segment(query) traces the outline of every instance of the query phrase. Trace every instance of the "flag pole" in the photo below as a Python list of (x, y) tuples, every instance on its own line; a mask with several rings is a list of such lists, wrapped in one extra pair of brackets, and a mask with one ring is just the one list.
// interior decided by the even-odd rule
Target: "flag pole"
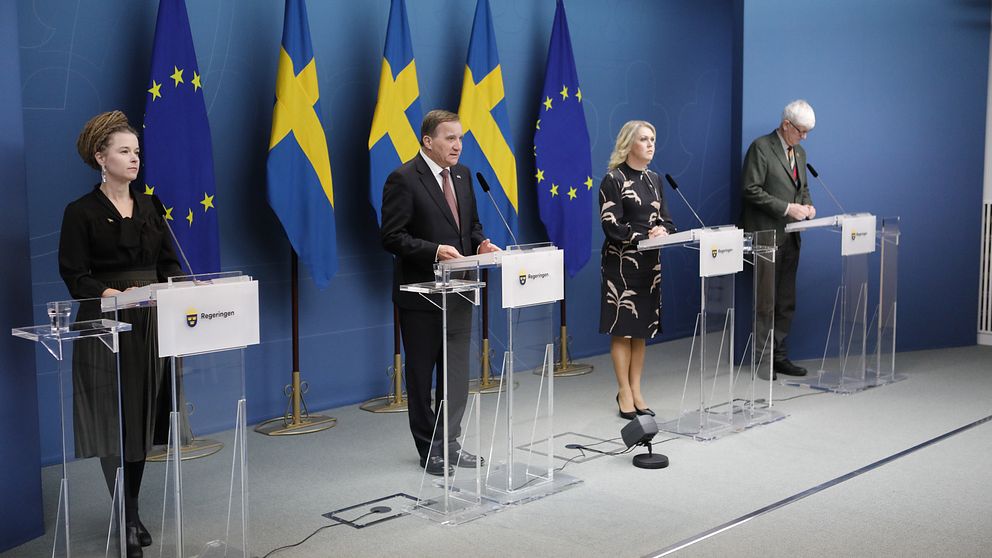
[(286, 412), (283, 416), (268, 420), (256, 426), (255, 431), (269, 436), (298, 435), (319, 432), (336, 426), (337, 418), (320, 415), (310, 414), (303, 399), (303, 395), (305, 382), (301, 381), (299, 351), (299, 268), (298, 256), (295, 250), (291, 248), (291, 297), (292, 319), (292, 367), (291, 384), (286, 387), (290, 401)]
[(481, 303), (482, 323), (480, 328), (481, 342), (481, 372), (479, 380), (470, 380), (469, 392), (485, 394), (498, 393), (504, 389), (499, 377), (494, 379), (491, 374), (491, 356), (489, 334), (489, 307), (488, 290), (489, 270), (484, 268), (481, 272), (481, 281), (487, 285), (482, 298)]
[(403, 367), (401, 349), (401, 337), (399, 323), (399, 311), (398, 307), (394, 302), (393, 307), (393, 365), (386, 370), (391, 375), (392, 383), (391, 392), (387, 395), (371, 399), (360, 405), (361, 409), (372, 413), (393, 412), (404, 412), (408, 410), (407, 400), (402, 388)]
[[(569, 356), (568, 345), (569, 338), (567, 330), (567, 312), (566, 295), (560, 302), (560, 336), (558, 340), (559, 344), (559, 360), (555, 363), (554, 370), (555, 377), (564, 377), (584, 375), (590, 373), (594, 370), (594, 366), (590, 364), (580, 363), (571, 361)], [(534, 374), (540, 374), (540, 370), (536, 370)]]

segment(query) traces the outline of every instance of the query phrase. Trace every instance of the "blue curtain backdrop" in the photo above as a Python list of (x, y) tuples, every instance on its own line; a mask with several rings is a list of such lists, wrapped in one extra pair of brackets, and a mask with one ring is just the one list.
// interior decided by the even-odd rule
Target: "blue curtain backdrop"
[[(974, 343), (978, 200), (980, 196), (989, 11), (988, 4), (926, 1), (830, 4), (745, 1), (567, 0), (569, 24), (592, 150), (593, 179), (599, 184), (619, 126), (633, 118), (651, 120), (659, 130), (655, 167), (676, 177), (684, 193), (708, 223), (733, 222), (739, 211), (736, 188), (741, 151), (754, 136), (772, 129), (786, 100), (804, 95), (818, 111), (818, 126), (807, 143), (812, 161), (851, 207), (904, 217), (904, 255), (900, 291), (900, 349), (961, 345)], [(379, 247), (377, 221), (368, 200), (368, 138), (380, 76), (389, 0), (362, 3), (310, 1), (308, 9), (334, 177), (339, 269), (326, 290), (318, 290), (305, 273), (301, 285), (301, 371), (312, 387), (306, 396), (311, 410), (352, 403), (388, 392), (391, 351), (390, 257)], [(266, 202), (264, 181), (283, 8), (283, 2), (204, 0), (187, 5), (212, 136), (218, 199), (227, 200), (220, 222), (222, 269), (242, 271), (261, 280), (262, 345), (249, 349), (246, 374), (250, 422), (283, 413), (290, 370), (289, 248), (278, 221)], [(82, 124), (95, 113), (117, 107), (141, 121), (157, 3), (103, 2), (77, 6), (54, 0), (17, 0), (34, 304), (65, 297), (55, 258), (61, 209), (98, 179), (75, 155), (74, 141)], [(555, 1), (491, 0), (520, 180), (519, 225), (521, 241), (545, 241), (533, 190), (534, 162), (530, 154), (554, 11)], [(407, 6), (423, 110), (458, 107), (475, 2), (420, 0)], [(608, 351), (608, 339), (598, 333), (599, 249), (603, 237), (594, 207), (589, 216), (593, 232), (590, 262), (568, 283), (569, 327), (576, 358)], [(698, 284), (690, 254), (672, 252), (663, 256), (664, 340), (690, 335), (698, 307)], [(819, 250), (804, 243), (800, 296), (816, 296)], [(792, 346), (811, 357), (820, 325), (798, 319), (794, 332), (809, 339)], [(42, 403), (54, 398), (54, 369), (46, 359), (37, 358)], [(666, 190), (674, 219), (683, 228), (692, 227), (692, 214)], [(50, 459), (57, 440), (56, 424), (42, 423), (44, 456)], [(924, 263), (937, 247), (961, 247), (944, 253), (941, 273)], [(938, 303), (930, 294), (943, 281), (956, 290)], [(960, 224), (961, 236), (932, 237), (933, 230)], [(931, 312), (934, 323), (914, 322), (911, 312)], [(684, 363), (664, 363), (662, 373), (681, 374)], [(777, 67), (786, 45), (788, 69)], [(820, 311), (811, 301), (800, 312)], [(827, 203), (814, 184), (814, 199)]]
[[(0, 553), (43, 533), (41, 501), (41, 477), (38, 465), (40, 452), (39, 433), (39, 414), (32, 343), (9, 335), (10, 327), (32, 325), (33, 319), (30, 298), (25, 295), (31, 287), (26, 184), (24, 160), (25, 147), (20, 85), (18, 79), (6, 79), (0, 83), (0, 172), (3, 177), (0, 195), (3, 200), (4, 215), (0, 222), (0, 249), (4, 255), (5, 265), (0, 275), (0, 316), (4, 322), (0, 339), (0, 460), (3, 470), (0, 480), (0, 502), (18, 505), (4, 505), (0, 511)], [(7, 76), (17, 76), (19, 71), (16, 6), (13, 0), (0, 0), (0, 69)], [(44, 402), (57, 405), (57, 397)]]

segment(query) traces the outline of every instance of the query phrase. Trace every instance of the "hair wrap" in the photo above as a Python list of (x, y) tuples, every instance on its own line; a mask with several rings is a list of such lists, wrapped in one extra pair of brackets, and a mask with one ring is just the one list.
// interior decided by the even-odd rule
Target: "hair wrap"
[(77, 149), (82, 160), (91, 167), (99, 170), (100, 166), (95, 157), (96, 153), (104, 150), (108, 146), (110, 136), (118, 132), (129, 132), (138, 136), (131, 126), (123, 112), (115, 110), (110, 112), (101, 113), (91, 118), (84, 126), (77, 140)]

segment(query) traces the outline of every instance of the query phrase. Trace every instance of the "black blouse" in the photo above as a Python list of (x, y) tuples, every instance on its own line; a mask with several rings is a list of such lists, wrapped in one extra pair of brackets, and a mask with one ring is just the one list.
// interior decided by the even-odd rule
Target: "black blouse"
[(164, 223), (156, 212), (150, 196), (138, 192), (132, 187), (130, 191), (134, 204), (131, 218), (123, 218), (111, 201), (97, 188), (68, 205), (63, 216), (59, 249), (59, 263), (60, 273), (74, 299), (99, 298), (107, 287), (104, 277), (117, 273), (144, 270), (155, 271), (159, 281), (183, 274)]

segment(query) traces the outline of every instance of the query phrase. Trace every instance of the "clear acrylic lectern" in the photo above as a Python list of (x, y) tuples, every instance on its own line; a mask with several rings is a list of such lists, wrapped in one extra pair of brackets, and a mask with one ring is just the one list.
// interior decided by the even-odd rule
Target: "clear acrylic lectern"
[[(141, 501), (143, 509), (158, 511), (154, 514), (142, 514), (154, 543), (144, 552), (169, 557), (250, 556), (248, 545), (249, 525), (246, 468), (246, 404), (244, 370), (244, 348), (258, 342), (258, 284), (238, 271), (169, 278), (167, 282), (128, 291), (117, 300), (118, 308), (153, 307), (158, 333), (159, 357), (170, 357), (168, 392), (170, 408), (163, 460), (146, 465), (142, 486)], [(190, 435), (211, 434), (223, 448), (215, 453), (202, 452), (203, 448), (187, 445)], [(185, 518), (186, 509), (197, 509), (196, 520)]]
[[(125, 557), (126, 548), (120, 527), (124, 522), (124, 514), (119, 361), (119, 334), (131, 330), (131, 324), (118, 321), (116, 310), (101, 312), (101, 299), (50, 301), (35, 321), (41, 325), (12, 328), (12, 335), (39, 343), (54, 360), (59, 404), (57, 409), (40, 410), (57, 414), (61, 435), (61, 462), (59, 466), (45, 468), (42, 472), (44, 491), (58, 489), (57, 508), (52, 537), (52, 557), (88, 556)], [(39, 363), (39, 384), (43, 385), (53, 371)]]
[[(699, 440), (710, 440), (755, 426), (780, 420), (786, 416), (772, 407), (772, 387), (769, 378), (773, 313), (769, 309), (769, 301), (773, 299), (774, 275), (774, 230), (746, 235), (741, 229), (730, 225), (696, 229), (638, 242), (639, 251), (684, 247), (699, 252), (700, 302), (681, 396), (679, 417), (658, 421), (659, 430)], [(745, 251), (754, 274), (754, 303), (753, 331), (738, 370), (734, 370), (735, 275), (744, 271)], [(759, 390), (767, 386), (767, 399), (758, 398)], [(739, 381), (745, 362), (749, 363), (743, 381)], [(695, 375), (697, 382), (689, 381)]]
[[(905, 377), (895, 373), (895, 352), (898, 246), (899, 242), (899, 218), (883, 218), (881, 230), (877, 231), (876, 216), (866, 213), (838, 215), (793, 223), (786, 226), (786, 233), (810, 230), (825, 231), (840, 234), (841, 275), (835, 296), (822, 358), (818, 370), (809, 376), (785, 380), (786, 384), (840, 393), (853, 393), (900, 380)], [(879, 254), (879, 298), (873, 309), (869, 299), (869, 260), (875, 252)]]

